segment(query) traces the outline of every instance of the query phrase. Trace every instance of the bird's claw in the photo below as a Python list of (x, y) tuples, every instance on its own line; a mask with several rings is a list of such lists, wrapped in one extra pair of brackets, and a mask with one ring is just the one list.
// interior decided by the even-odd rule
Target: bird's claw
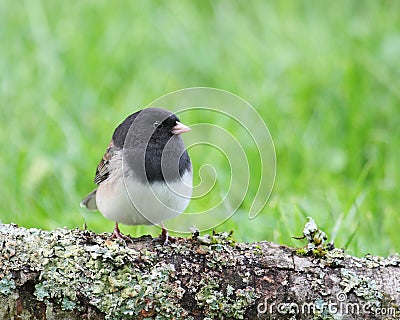
[(108, 238), (108, 241), (111, 241), (115, 239), (118, 240), (122, 241), (125, 245), (127, 241), (131, 243), (133, 243), (132, 239), (130, 237), (123, 234), (122, 234), (120, 230), (119, 231), (118, 223), (116, 223), (116, 224), (113, 231), (112, 235)]
[(168, 231), (164, 228), (166, 227), (162, 227), (162, 231), (159, 237), (153, 239), (152, 241), (156, 242), (154, 241), (160, 242), (164, 245), (166, 245), (170, 242), (175, 242), (176, 240), (176, 238), (169, 236)]

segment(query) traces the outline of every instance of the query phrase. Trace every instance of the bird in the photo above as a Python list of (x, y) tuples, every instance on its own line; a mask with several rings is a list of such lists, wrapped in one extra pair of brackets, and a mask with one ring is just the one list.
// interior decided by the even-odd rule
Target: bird
[(154, 225), (161, 224), (162, 228), (160, 238), (165, 245), (170, 238), (163, 222), (182, 213), (189, 204), (192, 192), (192, 164), (181, 135), (191, 130), (189, 126), (184, 125), (174, 113), (161, 108), (145, 108), (128, 116), (114, 131), (110, 142), (97, 167), (94, 180), (97, 187), (81, 201), (81, 206), (91, 210), (97, 210), (106, 218), (116, 223), (110, 239), (126, 240), (130, 238), (122, 234), (119, 228), (119, 223), (130, 225)]

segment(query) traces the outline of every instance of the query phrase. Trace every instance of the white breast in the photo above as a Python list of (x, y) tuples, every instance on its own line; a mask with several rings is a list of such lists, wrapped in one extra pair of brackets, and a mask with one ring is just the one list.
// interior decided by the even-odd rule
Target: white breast
[(192, 192), (192, 171), (186, 171), (181, 180), (171, 183), (158, 182), (146, 185), (140, 182), (132, 176), (113, 175), (99, 185), (96, 195), (96, 201), (98, 209), (107, 219), (129, 225), (157, 224), (181, 214), (185, 210), (189, 203)]

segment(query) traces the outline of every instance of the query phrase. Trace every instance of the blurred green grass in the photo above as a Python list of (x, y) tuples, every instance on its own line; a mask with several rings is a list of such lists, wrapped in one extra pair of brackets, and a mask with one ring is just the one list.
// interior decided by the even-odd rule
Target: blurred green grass
[[(219, 229), (234, 229), (237, 240), (245, 241), (269, 240), (290, 245), (301, 245), (290, 238), (300, 234), (307, 216), (311, 216), (335, 241), (336, 245), (358, 255), (369, 253), (385, 255), (400, 250), (400, 238), (397, 233), (400, 226), (399, 202), (400, 116), (400, 1), (338, 1), (334, 2), (314, 1), (131, 1), (26, 1), (0, 1), (0, 96), (1, 144), (0, 171), (1, 187), (0, 218), (3, 223), (13, 222), (23, 226), (40, 228), (81, 227), (86, 221), (90, 229), (100, 232), (111, 230), (113, 224), (98, 214), (79, 209), (79, 200), (93, 188), (94, 170), (108, 143), (113, 129), (124, 117), (165, 93), (190, 86), (209, 86), (228, 90), (248, 100), (263, 117), (271, 132), (277, 152), (277, 178), (272, 197), (262, 214), (252, 221), (248, 220), (245, 206)], [(134, 234), (159, 232), (153, 227), (125, 227), (121, 230)], [(216, 167), (222, 174), (225, 167)]]

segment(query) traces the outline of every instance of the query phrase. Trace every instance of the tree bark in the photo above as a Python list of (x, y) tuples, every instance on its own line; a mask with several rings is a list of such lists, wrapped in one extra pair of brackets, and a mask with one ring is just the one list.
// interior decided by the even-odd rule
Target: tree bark
[(251, 243), (235, 243), (228, 233), (215, 234), (176, 240), (165, 246), (156, 242), (149, 236), (144, 236), (127, 243), (107, 240), (108, 234), (95, 234), (89, 231), (60, 229), (49, 231), (20, 228), (15, 225), (0, 225), (0, 319), (7, 319), (345, 319), (400, 319), (400, 260), (398, 255), (383, 258), (371, 256), (360, 258), (349, 256), (339, 249), (311, 252), (290, 248), (267, 242)]

